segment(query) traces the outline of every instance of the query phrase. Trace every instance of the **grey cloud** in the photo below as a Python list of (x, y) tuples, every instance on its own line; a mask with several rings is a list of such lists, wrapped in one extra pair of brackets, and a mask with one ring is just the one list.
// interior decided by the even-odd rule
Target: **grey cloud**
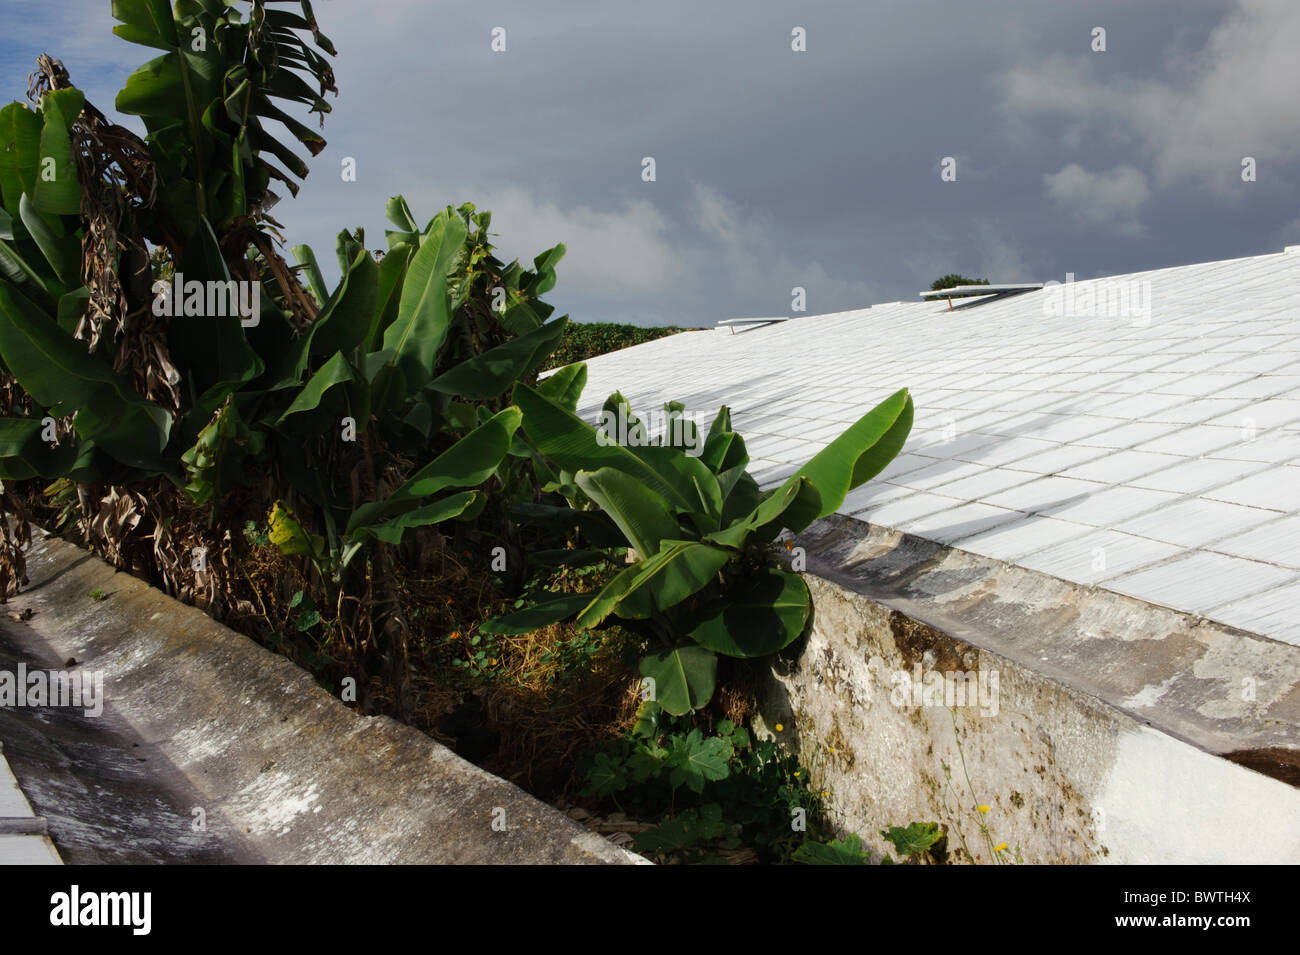
[[(340, 94), (301, 196), (276, 208), (290, 242), (312, 243), (328, 270), (337, 230), (360, 225), (381, 246), (386, 198), (403, 191), (421, 217), (467, 199), (493, 211), (502, 251), (525, 260), (560, 241), (570, 248), (550, 300), (577, 319), (698, 325), (737, 315), (783, 313), (794, 285), (807, 287), (811, 311), (839, 310), (913, 296), (939, 274), (958, 270), (1002, 282), (1118, 272), (1271, 251), (1300, 211), (1300, 121), (1293, 107), (1296, 4), (1248, 0), (1226, 9), (1219, 0), (1102, 0), (1084, 5), (890, 0), (869, 4), (727, 0), (630, 4), (319, 0), (316, 15), (337, 46)], [(153, 54), (112, 37), (107, 3), (48, 0), (29, 4), (0, 43), (11, 95), (18, 98), (32, 57), (48, 45), (105, 109), (128, 72)], [(1260, 158), (1260, 180), (1245, 191), (1232, 181), (1242, 154)], [(959, 158), (958, 183), (941, 183), (937, 163), (948, 154)], [(1094, 25), (1108, 28), (1108, 53), (1087, 52)], [(508, 52), (492, 54), (489, 30), (507, 28)], [(640, 158), (657, 158), (658, 182), (640, 181)], [(793, 26), (807, 28), (808, 52), (789, 50)], [(340, 180), (342, 158), (357, 159), (358, 182)]]
[(1098, 172), (1090, 172), (1075, 162), (1055, 173), (1043, 176), (1048, 194), (1068, 218), (1066, 222), (1111, 229), (1122, 235), (1142, 235), (1144, 230), (1137, 212), (1150, 196), (1146, 175), (1129, 165)]

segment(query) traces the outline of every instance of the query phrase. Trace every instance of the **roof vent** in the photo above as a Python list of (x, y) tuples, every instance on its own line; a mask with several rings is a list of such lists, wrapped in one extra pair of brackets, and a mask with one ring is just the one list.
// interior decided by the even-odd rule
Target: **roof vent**
[(788, 317), (776, 317), (735, 318), (717, 321), (719, 326), (730, 326), (731, 333), (735, 334), (738, 326), (744, 330), (772, 323), (787, 322)]
[(925, 299), (947, 298), (950, 310), (954, 310), (952, 298), (978, 297), (973, 301), (955, 308), (969, 308), (1032, 291), (1040, 290), (1044, 287), (1042, 283), (1012, 283), (993, 285), (970, 285), (958, 286), (946, 289), (925, 291), (918, 294)]

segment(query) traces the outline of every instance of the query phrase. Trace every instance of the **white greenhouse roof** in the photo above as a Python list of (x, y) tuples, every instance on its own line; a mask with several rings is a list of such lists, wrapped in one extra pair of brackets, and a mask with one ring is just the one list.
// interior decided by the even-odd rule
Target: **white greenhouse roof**
[(766, 486), (780, 482), (859, 416), (900, 387), (909, 387), (917, 409), (913, 431), (902, 453), (880, 476), (850, 494), (840, 513), (1085, 585), (1092, 585), (1300, 646), (1300, 254), (1282, 253), (1076, 282), (950, 311), (945, 302), (900, 303), (793, 320), (735, 334), (726, 329), (679, 334), (593, 359), (580, 413), (594, 421), (607, 394), (620, 389), (639, 414), (679, 399), (704, 429), (721, 403), (732, 406), (734, 427), (748, 440), (754, 476)]

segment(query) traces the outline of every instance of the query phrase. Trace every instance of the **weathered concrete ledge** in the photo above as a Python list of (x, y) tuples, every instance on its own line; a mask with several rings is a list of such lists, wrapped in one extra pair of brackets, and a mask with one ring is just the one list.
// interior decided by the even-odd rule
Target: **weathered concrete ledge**
[(49, 838), (46, 820), (35, 815), (12, 774), (4, 757), (2, 744), (0, 744), (0, 865), (58, 865), (62, 862)]
[[(1027, 862), (1300, 863), (1300, 648), (836, 515), (812, 526), (796, 542), (805, 549), (815, 617), (809, 637), (776, 662), (763, 690), (762, 720), (802, 752), (841, 826), (879, 847), (878, 829), (937, 819), (949, 832), (949, 847), (990, 862), (990, 845), (1004, 841)], [(979, 832), (981, 821), (991, 829), (991, 844)]]
[[(27, 559), (31, 584), (5, 607), (9, 612), (35, 611), (27, 621), (0, 617), (0, 670), (18, 665), (102, 675), (106, 703), (98, 717), (70, 707), (0, 708), (0, 739), (15, 776), (64, 859), (70, 863), (215, 862), (328, 863), (629, 863), (641, 861), (513, 785), (476, 767), (418, 731), (385, 717), (361, 717), (320, 687), (301, 668), (74, 546), (36, 531)], [(98, 589), (107, 599), (89, 598)]]

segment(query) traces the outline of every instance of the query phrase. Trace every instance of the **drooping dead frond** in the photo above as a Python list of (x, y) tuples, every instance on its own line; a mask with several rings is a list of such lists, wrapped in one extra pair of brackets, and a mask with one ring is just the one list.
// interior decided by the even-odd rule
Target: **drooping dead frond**
[[(158, 176), (146, 143), (130, 130), (109, 121), (95, 106), (86, 101), (70, 131), (81, 194), (83, 280), (89, 293), (87, 308), (75, 330), (75, 337), (85, 341), (93, 353), (107, 324), (112, 330), (117, 347), (114, 354), (115, 370), (130, 372), (140, 394), (174, 412), (180, 407), (179, 372), (168, 353), (165, 321), (152, 313), (152, 275), (147, 244), (135, 221), (135, 212), (152, 208), (157, 196)], [(37, 59), (37, 70), (29, 76), (28, 98), (37, 106), (47, 92), (72, 87), (69, 74), (61, 62), (43, 54)]]
[[(272, 239), (264, 232), (251, 227), (237, 238), (252, 244), (258, 251), (265, 266), (274, 278), (296, 328), (301, 331), (314, 321), (319, 311), (319, 306), (297, 278), (297, 274), (276, 251)], [(249, 279), (256, 279), (257, 262), (251, 260), (246, 264), (253, 273)]]
[(24, 553), (24, 549), (31, 542), (31, 528), (25, 511), (18, 499), (4, 484), (0, 482), (0, 603), (6, 602), (11, 592), (17, 593), (18, 588), (28, 583)]
[(100, 547), (105, 559), (116, 567), (127, 566), (128, 541), (146, 513), (147, 505), (143, 496), (123, 488), (110, 487), (105, 495), (100, 499), (98, 511), (90, 521), (89, 532), (92, 540)]

